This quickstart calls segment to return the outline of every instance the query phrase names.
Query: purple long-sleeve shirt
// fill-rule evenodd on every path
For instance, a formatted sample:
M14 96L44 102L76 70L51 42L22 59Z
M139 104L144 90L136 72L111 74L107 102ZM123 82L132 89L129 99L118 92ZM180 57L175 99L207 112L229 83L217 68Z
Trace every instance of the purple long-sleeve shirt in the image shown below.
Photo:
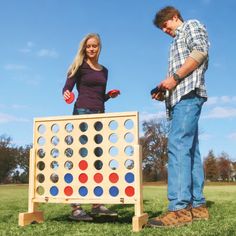
M91 68L85 60L76 73L72 78L67 78L66 82L63 89L63 94L67 90L72 91L75 85L78 91L78 96L75 105L76 108L85 108L96 111L104 112L105 109L104 104L110 97L105 93L106 89L107 82L108 76L108 70L103 65L102 70L98 71Z

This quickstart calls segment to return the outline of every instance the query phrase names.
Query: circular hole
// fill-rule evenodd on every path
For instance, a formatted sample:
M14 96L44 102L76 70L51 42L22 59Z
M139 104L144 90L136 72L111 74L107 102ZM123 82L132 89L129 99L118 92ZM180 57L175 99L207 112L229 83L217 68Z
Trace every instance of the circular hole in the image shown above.
M51 143L56 146L56 144L57 146L59 142L59 138L57 136L53 136L51 140Z
M131 119L127 119L129 120L126 120L124 124L125 128L129 130L133 128L134 126L134 124L132 120Z
M117 156L118 154L118 148L113 146L109 149L109 154L113 157Z
M114 173L111 173L109 176L109 178L110 182L115 183L117 183L119 179L119 178L118 174Z
M81 135L79 138L79 142L84 145L85 144L88 142L88 137L85 135Z
M94 192L95 196L101 196L103 193L103 189L100 187L98 186L94 188Z
M134 168L134 161L129 159L125 161L125 167L130 170Z
M94 124L95 131L96 130L97 131L101 131L103 127L103 126L102 122L98 121Z
M69 123L67 123L65 127L65 129L68 133L72 132L74 128L73 124Z
M73 142L73 137L70 135L69 135L65 137L65 142L67 145L71 145Z
M88 163L85 161L83 160L79 162L79 168L82 170L86 170L88 166Z
M51 127L51 129L53 133L57 133L59 130L59 125L57 124L53 124Z
M100 170L102 169L103 165L102 161L98 160L94 162L94 165L95 169Z
M64 179L66 183L71 183L73 180L73 175L69 173L67 173L66 175L65 173Z
M36 191L39 195L43 195L45 191L43 187L42 186L38 186L36 190Z
M132 133L126 133L124 137L126 142L130 143L134 141L134 137Z
M116 143L118 140L118 136L114 133L112 133L109 137L109 141L112 143Z
M126 155L128 156L132 156L134 153L134 148L132 146L128 146L124 148L126 149L124 150Z
M109 167L113 170L114 170L118 169L119 165L119 163L115 160L111 160L109 163Z
M119 193L119 189L117 187L113 186L109 189L109 191L110 195L114 197L118 195Z
M94 181L97 183L101 183L103 180L103 175L99 173L96 173L94 176Z
M64 193L66 196L71 196L73 194L73 190L72 187L68 186L66 188L65 186Z
M44 137L42 137L42 136L38 138L37 143L41 146L43 146L44 145L46 141Z
M112 130L116 130L118 128L118 124L117 121L113 120L109 123L109 128Z
M103 139L102 135L98 134L94 136L94 140L96 144L98 144L102 143Z
M72 157L73 155L73 149L69 148L65 149L65 155L68 157Z
M58 195L59 191L57 187L56 186L52 186L50 189L50 193L53 197L54 196Z
M94 154L98 157L102 156L103 152L102 148L98 147L97 146L94 150Z
M87 131L88 127L87 123L83 122L79 125L79 127L80 131L84 132Z
M83 173L81 173L78 178L81 183L86 183L88 179L88 178L87 174Z
M37 176L37 180L39 183L43 183L45 179L45 176L42 174L38 174Z
M37 167L40 171L44 170L45 166L45 163L41 161L37 163Z
M126 195L130 197L134 195L135 191L133 187L131 186L129 186L125 188L125 191Z
M54 174L51 174L50 179L53 183L57 183L59 179L59 177L56 173L52 173Z
M86 157L88 155L88 151L87 148L83 148L85 147L81 148L80 147L79 153L81 157Z
M84 186L83 186L79 188L79 194L82 196L86 196L88 193L88 189Z
M55 148L51 150L51 155L53 158L57 158L59 155L59 150Z
M53 170L57 170L59 167L59 165L57 161L52 161L54 162L51 162L50 166Z
M70 170L73 168L73 163L70 161L66 161L64 165L65 169Z
M39 149L37 152L37 154L40 158L44 158L45 156L45 151L43 149Z
M133 183L134 181L134 174L129 172L129 174L128 172L125 176L125 181L128 183Z
M46 128L44 124L42 124L38 126L38 131L40 134L44 134L46 130Z

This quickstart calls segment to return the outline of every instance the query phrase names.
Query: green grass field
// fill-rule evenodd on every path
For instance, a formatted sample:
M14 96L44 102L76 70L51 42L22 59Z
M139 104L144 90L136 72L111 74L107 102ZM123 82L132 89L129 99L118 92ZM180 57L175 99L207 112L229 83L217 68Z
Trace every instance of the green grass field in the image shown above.
M134 212L134 205L110 205L111 209L118 211L119 216L118 219L104 218L96 218L92 223L69 221L68 216L70 213L70 206L63 204L40 204L40 210L44 211L45 222L41 224L34 224L24 227L18 227L18 213L27 211L27 191L28 187L23 185L0 185L0 236L19 235L33 235L37 236L48 235L104 235L123 235L168 235L184 235L188 236L195 235L206 235L232 236L236 235L236 185L214 186L205 186L205 194L211 217L210 221L205 221L195 222L191 225L173 229L162 229L144 228L140 233L134 233L131 231L132 227L131 223ZM144 209L149 215L149 217L154 217L164 212L167 206L166 191L166 186L144 186ZM89 211L91 205L85 205L84 208Z

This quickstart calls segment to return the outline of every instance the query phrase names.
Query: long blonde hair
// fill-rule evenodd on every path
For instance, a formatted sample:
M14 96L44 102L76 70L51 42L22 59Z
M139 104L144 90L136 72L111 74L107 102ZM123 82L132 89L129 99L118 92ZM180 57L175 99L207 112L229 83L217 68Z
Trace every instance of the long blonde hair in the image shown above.
M86 52L85 54L87 40L91 38L96 38L98 42L99 49L96 60L97 58L97 61L101 50L101 40L99 35L95 33L91 33L87 35L81 40L79 48L75 57L72 64L70 65L67 73L67 77L73 77L83 62L84 58L85 60Z

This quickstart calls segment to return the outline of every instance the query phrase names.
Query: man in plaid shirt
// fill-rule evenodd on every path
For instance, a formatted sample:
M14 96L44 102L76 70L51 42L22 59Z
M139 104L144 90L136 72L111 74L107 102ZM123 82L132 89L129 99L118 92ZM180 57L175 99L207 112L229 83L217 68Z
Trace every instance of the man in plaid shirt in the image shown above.
M206 201L203 195L204 177L203 167L199 150L198 131L198 122L201 112L202 105L206 101L207 97L204 74L208 66L208 53L209 45L207 33L205 28L198 20L192 20L184 21L179 11L173 7L169 6L160 10L156 15L153 23L164 32L174 38L170 48L168 66L168 73L167 78L158 85L160 91L151 96L157 100L166 100L167 117L171 122L171 127L168 139L168 198L169 202L168 211L165 215L149 220L149 225L155 227L170 227L188 224L194 220L209 219L209 214L206 205Z

